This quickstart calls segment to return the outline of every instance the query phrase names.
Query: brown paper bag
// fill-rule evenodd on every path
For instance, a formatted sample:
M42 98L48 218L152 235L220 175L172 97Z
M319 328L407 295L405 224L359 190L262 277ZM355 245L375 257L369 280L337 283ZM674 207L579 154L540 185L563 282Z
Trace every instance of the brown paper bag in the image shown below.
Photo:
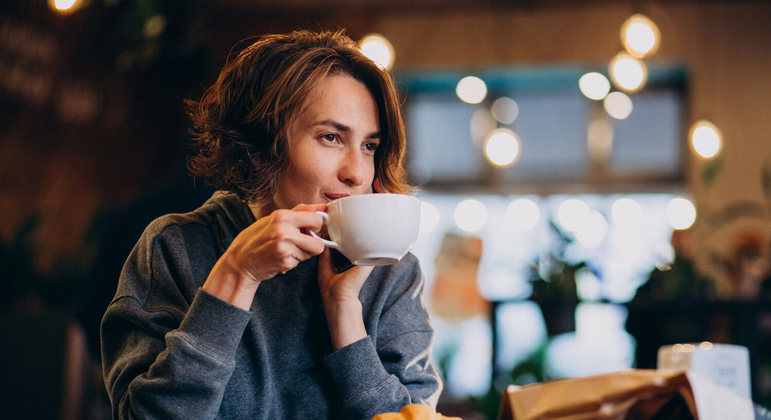
M694 419L698 419L694 398L687 375L682 372L647 370L630 370L621 372L578 378L562 379L520 387L509 386L503 396L498 420L562 419L567 420L604 419Z

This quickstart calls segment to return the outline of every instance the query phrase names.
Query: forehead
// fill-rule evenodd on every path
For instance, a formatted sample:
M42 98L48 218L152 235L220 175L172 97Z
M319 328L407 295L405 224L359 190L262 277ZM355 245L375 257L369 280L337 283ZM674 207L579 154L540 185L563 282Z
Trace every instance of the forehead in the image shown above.
M338 122L347 124L372 125L366 129L379 130L379 110L375 99L372 93L365 84L349 75L345 74L331 74L323 78L310 90L296 116L296 120L304 120L303 122L309 123L308 119L322 118L331 118L342 119Z

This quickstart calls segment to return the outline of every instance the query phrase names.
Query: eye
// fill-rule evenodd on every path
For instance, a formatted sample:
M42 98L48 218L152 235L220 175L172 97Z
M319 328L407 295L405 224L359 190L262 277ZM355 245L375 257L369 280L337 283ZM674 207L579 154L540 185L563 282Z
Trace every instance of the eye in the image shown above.
M337 134L333 133L328 133L320 136L321 139L328 142L339 142L339 137Z
M364 149L371 152L375 152L377 149L379 145L379 143L377 142L369 142L367 143L366 143L362 146L363 148Z

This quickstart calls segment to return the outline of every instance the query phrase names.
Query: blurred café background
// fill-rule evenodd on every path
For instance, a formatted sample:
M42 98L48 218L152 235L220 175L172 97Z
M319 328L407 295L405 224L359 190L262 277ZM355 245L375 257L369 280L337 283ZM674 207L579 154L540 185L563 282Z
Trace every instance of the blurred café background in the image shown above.
M412 251L420 258L426 279L425 299L437 330L434 358L446 382L438 411L467 418L494 418L504 386L638 368L656 368L657 349L664 344L709 342L739 344L750 350L752 395L755 403L771 408L771 20L771 2L742 0L381 0L4 0L0 5L0 282L4 406L25 418L110 418L99 366L98 323L112 295L122 263L146 224L159 214L191 210L211 194L207 186L185 174L189 124L183 112L183 99L199 97L231 54L246 46L250 37L295 29L345 29L374 60L390 68L400 90L409 139L408 169L423 204L420 236Z

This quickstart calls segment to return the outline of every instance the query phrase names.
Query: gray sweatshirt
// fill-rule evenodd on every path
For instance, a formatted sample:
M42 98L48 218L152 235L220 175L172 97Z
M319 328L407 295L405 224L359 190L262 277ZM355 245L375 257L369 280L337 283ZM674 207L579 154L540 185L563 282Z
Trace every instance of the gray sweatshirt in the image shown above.
M442 385L430 359L433 331L422 299L423 281L417 260L410 253L397 264L375 268L360 292L367 337L333 353L317 281L318 256L304 262L291 271L263 282L258 289L250 312L242 310L200 290L214 264L239 232L255 221L247 206L232 194L218 193L192 213L163 216L150 224L131 253L123 269L117 291L102 320L101 333L104 376L114 418L324 419L368 419L378 413L399 411L402 406L413 403L436 404Z

